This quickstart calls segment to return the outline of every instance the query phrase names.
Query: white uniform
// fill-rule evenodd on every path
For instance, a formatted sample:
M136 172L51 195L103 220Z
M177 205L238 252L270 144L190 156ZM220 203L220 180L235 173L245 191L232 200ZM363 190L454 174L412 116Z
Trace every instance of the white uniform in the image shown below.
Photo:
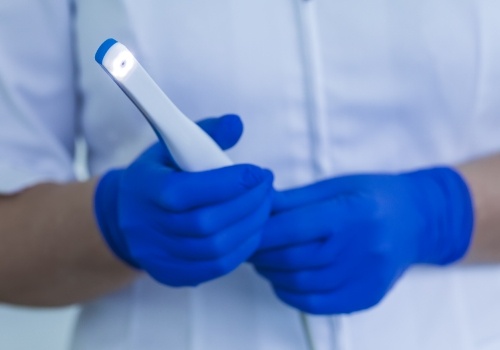
M72 5L69 0L3 0L0 4L0 190L8 194L42 181L68 181L74 178L72 165L74 138L81 134L89 144L89 168L92 175L102 174L111 167L129 164L155 137L148 125L92 58L101 41L112 36L128 46L182 111L195 119L227 113L241 114L246 128L243 139L229 155L237 162L249 162L273 169L279 189L300 185L342 173L405 170L436 164L451 164L500 150L500 20L500 2L493 0L336 0L224 0L214 1L114 0L81 0ZM232 274L195 289L171 289L143 276L128 288L85 305L75 332L74 350L238 349L301 350L306 348L297 312L277 301L268 285L245 265ZM317 349L367 350L444 350L500 349L500 268L492 267L416 268L409 272L377 308L348 316L311 319Z

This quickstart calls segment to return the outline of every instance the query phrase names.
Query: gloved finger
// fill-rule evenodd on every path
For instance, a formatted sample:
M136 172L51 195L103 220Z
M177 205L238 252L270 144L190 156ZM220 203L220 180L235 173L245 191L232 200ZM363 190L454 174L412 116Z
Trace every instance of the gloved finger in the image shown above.
M155 254L158 258L152 258L150 254L147 259L149 265L143 267L151 276L161 283L174 287L195 286L207 281L220 277L229 273L238 267L248 259L253 253L257 247L260 241L260 235L253 235L245 242L225 256L215 260L205 261L181 261L172 257L165 257L165 252L159 251ZM136 261L146 261L146 260L137 258Z
M272 198L270 195L257 209L244 218L234 224L212 236L207 236L198 238L163 235L159 245L162 245L167 252L180 259L193 260L212 260L228 254L236 249L253 235L261 235L261 230L263 225L269 216Z
M182 237L205 237L214 235L227 228L237 223L250 215L263 205L272 200L273 193L272 186L272 177L268 174L268 178L257 186L249 190L237 197L230 200L184 212L158 212L155 216L156 226L160 229L167 235L176 235ZM268 220L270 213L270 205L269 210L262 219L261 226Z
M258 273L271 282L273 286L290 292L306 294L316 293L333 291L347 286L351 281L364 275L369 268L363 264L363 259L358 256L350 256L345 253L343 259L338 258L336 263L317 268L305 269L293 271L282 271L271 269L257 267Z
M275 294L285 303L309 314L324 315L342 314L355 312L372 307L379 303L393 284L385 285L381 285L376 283L373 276L367 275L362 279L358 279L352 283L333 291L306 294L293 292L278 287L274 288Z
M331 237L336 237L338 244L342 245L342 239L350 239L347 233L364 224L364 220L371 219L377 208L375 203L371 200L362 196L350 195L344 196L338 196L326 201L315 203L273 215L264 228L262 241L259 251L302 244L320 239L325 239Z
M317 293L308 295L295 293L279 288L275 288L274 291L277 297L286 304L308 314L317 315L327 315L346 314L365 309L370 307L372 305L365 305L365 303L360 302L360 290L358 289L350 295L350 298L346 298L346 293L333 292Z
M336 258L342 248L340 244L331 237L327 239L320 239L309 243L281 248L258 251L248 260L255 265L259 269L265 269L279 271L293 271L323 267L332 263Z
M273 205L273 213L279 213L315 203L327 200L337 196L348 195L356 190L358 190L357 185L359 183L358 178L360 178L364 175L358 176L349 176L333 178L318 182L302 187L281 191L277 191Z
M239 116L230 114L215 118L208 118L197 122L198 125L224 150L231 148L237 143L241 136L243 131L243 124ZM166 166L179 170L179 168L172 157L170 152L166 146L160 141L151 146L143 155L147 160L157 162Z
M263 184L267 186L271 185L273 180L273 174L268 170L251 165L237 165L203 172L173 172L157 170L151 172L150 180L148 186L144 186L150 198L158 205L167 211L176 212L182 212L220 203L228 201L241 195Z

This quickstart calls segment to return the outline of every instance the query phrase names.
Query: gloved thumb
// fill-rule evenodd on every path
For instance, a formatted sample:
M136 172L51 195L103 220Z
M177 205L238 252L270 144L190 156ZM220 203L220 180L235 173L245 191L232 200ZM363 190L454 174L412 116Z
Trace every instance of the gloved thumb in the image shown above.
M226 115L217 118L209 118L202 120L197 123L206 133L210 135L219 146L224 150L231 148L238 142L243 132L243 124L239 116L232 114Z
M243 131L243 124L239 116L230 114L219 117L207 118L196 123L224 150L231 148L237 143L241 136ZM171 154L165 145L161 141L156 143L143 153L140 158L146 160L159 162L170 167L179 169Z

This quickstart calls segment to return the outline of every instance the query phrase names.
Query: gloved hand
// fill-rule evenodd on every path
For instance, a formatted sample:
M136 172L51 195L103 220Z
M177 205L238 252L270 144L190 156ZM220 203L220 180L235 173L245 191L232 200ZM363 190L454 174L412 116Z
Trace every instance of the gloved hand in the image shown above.
M469 191L461 177L451 168L435 168L399 175L360 175L335 178L304 187L275 194L274 213L264 229L262 242L259 250L251 259L258 272L270 281L278 297L284 302L301 310L314 314L329 314L348 313L368 308L378 303L408 267L414 264L426 264L445 265L458 260L465 254L469 245L473 224L473 211Z
M177 170L164 144L156 143L125 169L112 170L102 177L95 192L95 214L103 236L114 253L124 261L137 268L144 270L161 283L171 286L192 286L211 280L228 273L247 260L255 251L261 241L261 229L269 217L273 194L272 183L273 177L271 172L252 165L237 165L204 172L182 172ZM205 120L200 124L223 149L229 148L237 142L242 132L242 125L238 116L230 115L216 119Z

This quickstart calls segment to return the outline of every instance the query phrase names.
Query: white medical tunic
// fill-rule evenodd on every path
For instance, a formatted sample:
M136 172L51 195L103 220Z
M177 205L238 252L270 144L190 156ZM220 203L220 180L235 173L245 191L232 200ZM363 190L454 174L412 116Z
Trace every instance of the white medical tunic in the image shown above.
M194 119L230 113L241 114L246 127L242 141L229 154L234 161L254 163L274 170L278 189L298 186L326 177L355 172L401 171L439 164L454 164L500 150L500 3L496 0L259 0L177 1L155 0L75 0L4 0L0 1L0 191L9 194L43 181L74 181L73 160L75 138L82 136L88 144L88 164L91 175L99 175L114 167L125 166L156 139L146 122L92 58L101 42L111 36L127 45L182 111ZM85 304L74 334L73 350L187 349L192 350L304 350L306 343L298 312L277 300L267 282L257 276L247 264L227 276L195 288L169 288L143 276L127 288ZM500 349L500 269L496 265L480 267L415 268L408 272L378 307L348 316L310 318L316 349L349 350Z

